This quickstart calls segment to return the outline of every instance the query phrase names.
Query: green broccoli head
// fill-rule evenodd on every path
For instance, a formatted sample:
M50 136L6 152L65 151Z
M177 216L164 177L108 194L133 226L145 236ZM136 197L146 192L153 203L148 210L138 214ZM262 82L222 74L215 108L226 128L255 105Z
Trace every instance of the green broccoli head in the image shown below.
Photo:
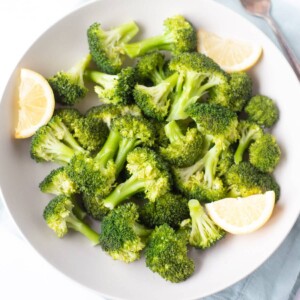
M164 31L162 35L157 36L142 40L142 41L125 45L124 49L127 55L132 58L143 55L150 52L157 50L162 50L171 51L175 55L185 52L191 52L196 50L197 39L196 32L195 28L182 16L178 15L173 17L169 18L164 21Z
M150 270L159 274L163 278L171 282L177 283L185 280L193 274L195 268L194 263L188 256L187 249L187 241L184 236L175 232L171 227L165 224L155 228L150 237L145 251L146 265Z
M237 130L238 122L237 115L233 112L227 108L216 104L200 103L196 103L192 105L187 109L188 115L194 119L197 124L199 130L205 135L212 135L215 141L219 140L223 142L227 142L231 143L236 141L239 135Z
M226 232L216 225L206 213L201 205L198 200L193 199L188 201L188 205L190 214L190 218L183 221L181 225L183 229L188 231L189 240L189 244L197 248L203 249L207 249L213 245L219 240L224 237L225 233Z
M100 23L94 23L89 27L87 31L88 43L91 55L93 60L99 69L103 72L110 74L116 74L120 72L123 64L124 58L124 53L123 44L130 41L138 32L139 30L138 26L132 21L108 30L103 30Z
M99 98L103 103L114 104L128 104L132 102L132 93L136 80L135 71L133 67L122 68L118 74L112 75L104 73L94 70L89 70L85 72L85 77L97 84L94 89Z
M216 173L218 177L220 177L224 176L229 169L234 163L234 158L235 148L232 146L234 145L231 145L223 151L221 152L218 163L216 167Z
M252 97L248 103L245 108L245 112L246 112L249 120L254 122L261 126L268 128L272 127L278 120L279 118L279 111L274 101L270 98L266 96L261 95L257 95L253 97Z
M179 120L188 118L187 109L190 105L195 103L213 87L219 85L228 85L228 76L213 60L201 53L194 52L192 53L183 53L171 59L168 67L170 70L179 74L179 76L173 98L174 98L171 106L167 121Z
M270 134L266 133L259 138L253 143L251 145L249 149L249 159L250 163L260 170L260 171L269 173L273 172L280 160L281 155L281 151L275 137Z
M85 151L79 144L63 122L59 116L53 116L49 122L45 125L39 128L35 133L32 138L31 143L30 153L32 158L38 162L44 162L48 161L55 162L59 164L65 164L70 161L74 154Z
M150 228L154 228L161 225L166 224L174 228L178 228L180 223L185 219L189 217L188 203L187 199L179 194L168 193L158 198L157 198L155 202L147 202L140 210L140 219L143 224Z
M99 243L99 235L87 225L77 218L73 211L74 209L73 198L69 196L64 195L60 195L52 199L44 209L43 216L47 224L56 234L60 239L68 233L69 229L72 229L79 232L85 236L95 245Z
M237 165L232 165L232 166L225 175L225 181L228 187L229 191L228 196L233 197L246 197L255 194L262 194L268 191L274 190L277 202L280 196L280 188L278 184L274 178L270 174L261 172L257 168L253 166L248 162L242 162Z
M169 144L165 147L160 147L160 152L164 159L170 162L172 166L181 167L187 167L193 164L199 157L201 153L202 149L203 137L201 133L195 128L188 128L184 134L176 121L170 121L165 127L166 136L167 136L169 140Z
M107 252L113 259L120 260L129 263L134 261L140 258L140 253L143 249L147 238L151 231L137 222L139 217L137 206L133 203L125 203L127 204L121 205L113 210L102 220L101 225L100 244L103 250Z
M250 99L252 95L252 80L250 76L245 72L240 72L236 73L231 73L230 75L229 84L218 85L210 89L209 93L210 95L208 102L210 103L218 104L228 108L233 111L237 112L241 112Z
M163 80L159 83L153 86L147 86L139 84L136 85L133 92L134 99L137 104L146 116L162 121L165 119L168 114L173 90L177 83L178 75L176 72L169 77Z
M83 77L83 73L90 63L91 59L90 53L83 58L83 59L70 69L67 71L61 71L57 73L52 77L48 79L48 81L53 90L55 96L55 100L60 103L64 105L73 105L80 101L86 95L88 90L85 86Z
M60 167L60 168L55 169L50 172L39 185L40 190L44 193L47 193L57 195L65 195L70 196L79 192L79 191L78 187L74 181L70 179L64 167Z

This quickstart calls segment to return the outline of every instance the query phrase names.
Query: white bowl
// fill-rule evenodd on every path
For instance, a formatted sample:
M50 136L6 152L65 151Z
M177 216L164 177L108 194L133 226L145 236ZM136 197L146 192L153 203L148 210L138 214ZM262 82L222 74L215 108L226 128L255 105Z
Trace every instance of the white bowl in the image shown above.
M2 191L7 207L23 235L34 248L51 264L69 277L109 298L134 300L167 299L179 300L200 298L217 292L231 285L251 273L271 255L288 234L299 214L300 204L298 197L300 156L299 135L297 131L300 127L300 92L299 83L292 70L280 52L265 35L247 21L231 11L209 0L126 0L105 0L91 3L68 15L45 32L31 47L22 58L9 80L0 105L0 158L1 162L0 181ZM204 252L194 250L192 254L196 260L196 270L193 276L185 282L178 284L169 283L145 267L144 259L129 265L113 260L98 247L91 247L84 237L71 233L63 239L59 239L47 228L42 217L42 212L50 197L41 193L38 188L39 183L54 165L48 164L38 164L31 160L29 153L30 140L13 140L12 135L14 126L13 119L17 89L19 69L23 67L32 69L47 77L62 69L67 69L88 51L86 36L86 30L94 21L101 22L104 27L116 26L133 18L140 26L144 36L159 34L162 30L163 19L180 13L185 16L196 26L222 35L254 41L262 45L264 50L263 58L251 72L254 79L255 91L272 97L278 104L281 117L273 132L277 138L283 153L281 162L276 171L275 175L281 187L281 196L271 220L260 231L244 236L233 236L229 235L214 247Z

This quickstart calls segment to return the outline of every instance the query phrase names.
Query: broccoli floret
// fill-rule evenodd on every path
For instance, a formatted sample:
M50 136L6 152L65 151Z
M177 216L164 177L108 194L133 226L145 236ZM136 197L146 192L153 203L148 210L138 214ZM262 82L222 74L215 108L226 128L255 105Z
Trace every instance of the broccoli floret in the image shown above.
M266 133L261 137L251 144L249 151L249 159L250 163L260 170L260 171L269 173L273 172L280 160L281 152L276 140L275 137L270 134Z
M145 246L147 238L152 231L137 222L139 217L137 206L133 203L127 203L116 208L103 218L101 225L100 244L103 250L107 252L113 259L122 261L129 263L134 261L140 258L140 253Z
M89 66L91 59L90 53L77 63L77 64L67 71L61 71L57 73L52 77L48 79L48 81L53 90L55 96L55 100L60 103L64 105L73 105L79 102L87 94L88 90L85 86L83 76L85 69Z
M179 54L179 53L195 51L196 49L197 40L196 31L193 27L183 16L178 15L164 20L164 31L162 35L157 36L148 38L141 41L125 45L124 49L127 55L132 58L143 55L149 52L157 50L162 50L171 51L175 55Z
M231 73L230 76L229 84L225 85L219 85L212 88L209 92L210 96L209 98L209 102L221 105L227 107L233 111L238 112L242 111L245 106L250 99L252 95L252 81L250 76L245 72L241 72L237 73Z
M31 147L30 152L31 156L35 161L40 162L50 161L55 162L59 164L65 164L69 162L75 153L86 152L78 143L68 129L59 116L53 116L49 122L45 125L39 128L33 136L31 142Z
M184 197L179 194L170 193L166 193L166 194L156 199L155 202L148 202L140 208L140 217L141 223L146 225L147 227L152 228L165 224L167 224L175 229L179 227L180 223L185 219L189 217L188 200Z
M175 90L174 97L167 120L168 121L184 119L188 117L186 110L189 106L197 101L214 86L221 85L228 85L228 75L211 59L203 54L193 52L195 53L184 53L173 58L169 64L169 69L179 74L179 76Z
M191 104L186 111L188 115L194 119L197 124L198 130L204 134L212 136L214 141L221 141L222 143L227 142L231 143L236 141L239 135L237 130L238 122L237 115L229 109L216 104L200 103Z
M132 92L136 82L135 70L131 66L123 69L116 75L112 75L104 73L94 70L87 70L85 73L85 77L97 84L94 89L99 98L103 103L119 104L127 104L132 102Z
M95 118L100 120L104 122L108 127L109 128L111 128L112 123L113 119L120 117L120 116L131 115L135 117L139 117L142 116L142 113L138 106L134 105L126 105L116 104L118 105L110 104L102 104L104 105L95 106L89 109L86 113L86 117L89 118Z
M241 120L238 125L238 129L240 136L238 144L238 146L234 155L234 163L239 164L243 159L244 154L247 149L248 149L250 144L254 141L261 137L264 133L261 127L255 123L251 122L247 120Z
M229 169L234 163L234 157L235 149L232 144L229 147L222 151L222 152L220 155L218 163L216 169L216 173L218 177L221 177L226 174L226 173Z
M253 166L248 162L242 162L238 165L234 164L225 175L225 181L229 190L228 197L246 197L255 194L262 194L268 191L274 190L276 198L275 197L276 202L280 196L280 188L278 184L274 178L270 174L261 172L257 168Z
M93 245L99 244L99 234L92 229L86 224L77 217L74 212L74 207L73 198L69 196L64 195L60 195L52 199L44 209L43 216L47 224L56 234L60 239L67 234L69 229L72 229L79 232L85 236L91 241Z
M60 167L60 168L55 169L50 172L39 185L40 190L44 193L48 193L56 195L61 195L61 194L65 195L70 196L79 192L79 190L77 186L74 181L71 180L67 174L65 169L64 167Z
M165 67L166 62L163 54L157 51L154 51L154 52L146 54L139 59L136 65L136 73L138 82L146 85L150 81L152 85L156 85L158 84L162 81L169 76L166 76Z
M120 184L114 189L112 193L103 200L103 206L112 209L123 201L136 194L143 192L148 200L153 201L153 202L159 197L170 191L171 185L171 176L167 165L156 152L148 148L142 148L138 147L127 155L127 163L126 167L131 177L124 182Z
M160 152L164 159L170 162L173 166L180 167L187 167L193 164L198 159L202 149L203 135L195 128L188 128L184 134L176 121L170 121L165 127L165 131L166 135L169 140L169 144L165 147L160 147Z
M108 135L108 129L105 123L101 119L97 119L87 118L81 115L79 111L74 108L64 108L56 110L55 115L58 115L66 125L72 134L83 148L88 151L94 153L98 151L103 145Z
M177 83L178 75L179 74L175 73L170 76L159 83L153 86L147 86L139 84L136 84L133 93L135 102L139 106L146 116L151 117L160 121L163 121L168 114L172 92Z
M98 22L91 25L88 29L87 34L90 53L94 62L101 71L110 74L116 74L120 72L122 67L123 62L125 57L124 54L123 44L128 42L138 33L139 29L135 22L132 21L105 31Z
M206 213L201 205L198 200L193 199L188 201L188 205L190 214L190 218L183 221L181 225L182 229L188 231L189 240L189 244L197 248L206 249L213 245L219 240L224 237L225 231L216 225Z
M187 244L187 240L185 236L177 233L171 227L166 224L156 227L151 234L145 251L146 265L150 270L159 274L163 278L171 282L177 283L185 280L193 274L195 267L194 262L188 257Z
M261 126L268 128L272 127L278 120L279 118L279 111L274 101L270 98L266 96L261 95L257 95L253 97L249 100L249 101L245 108L245 112L247 113L248 117L249 120L254 122Z

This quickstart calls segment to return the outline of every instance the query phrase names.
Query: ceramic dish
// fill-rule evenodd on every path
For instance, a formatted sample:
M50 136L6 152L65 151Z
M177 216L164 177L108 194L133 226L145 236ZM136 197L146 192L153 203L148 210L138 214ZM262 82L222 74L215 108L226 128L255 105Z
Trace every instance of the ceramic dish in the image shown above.
M23 235L39 254L53 266L72 279L110 299L155 300L163 299L182 300L195 299L212 294L229 286L251 273L271 255L288 234L299 214L300 204L298 196L300 159L299 155L300 149L297 131L300 127L300 91L299 84L292 70L280 52L265 35L248 22L231 11L209 0L104 0L91 3L66 16L49 29L33 44L20 61L9 80L0 105L0 162L0 183L3 197L12 216ZM202 27L217 34L254 41L262 45L264 52L263 58L257 66L251 70L255 91L274 98L280 109L281 117L273 132L282 148L283 156L275 175L282 189L280 200L271 219L265 227L255 233L243 236L235 236L229 235L214 247L206 251L191 251L196 261L196 270L193 276L185 282L178 284L168 283L145 267L144 258L129 265L113 260L98 247L93 247L80 235L71 233L63 239L59 239L47 228L41 214L50 197L41 193L38 188L39 183L53 166L46 164L37 164L30 158L29 151L30 140L16 140L12 139L14 106L17 89L19 71L21 67L32 69L47 77L62 69L67 69L88 51L86 36L86 30L94 21L101 22L105 27L116 26L133 18L141 27L141 36L150 36L161 32L163 19L181 13L198 28Z

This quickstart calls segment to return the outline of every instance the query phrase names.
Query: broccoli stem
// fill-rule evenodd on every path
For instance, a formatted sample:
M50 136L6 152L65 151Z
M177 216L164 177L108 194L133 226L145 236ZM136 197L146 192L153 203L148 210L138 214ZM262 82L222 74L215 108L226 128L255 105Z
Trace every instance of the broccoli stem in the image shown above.
M63 143L56 140L55 141L50 147L52 153L56 155L55 161L58 163L65 164L69 163L71 159L75 153L75 151L71 148ZM50 142L50 139L49 140Z
M103 205L111 210L123 201L135 194L144 190L145 185L145 181L135 177L136 176L131 176L128 180L123 183L119 184L110 195L103 200Z
M115 160L116 168L116 174L118 175L121 171L123 168L126 161L127 155L130 152L137 146L141 143L138 140L134 139L127 139L123 138L120 143L119 145L119 149Z
M136 222L135 222L132 228L136 235L138 235L140 237L148 237L149 235L152 231L151 229L148 229L144 226L143 225Z
M113 159L117 152L119 147L119 143L121 139L121 137L119 133L115 130L112 129L110 132L108 137L104 145L98 154L96 155L95 160L101 164L101 165L106 166L107 162L111 159Z
M132 21L127 23L126 23L119 26L115 28L110 31L112 34L112 38L117 39L120 45L122 43L126 43L129 41L138 33L139 29L139 28L134 21Z
M175 120L173 120L165 125L164 130L165 128L165 133L171 144L172 143L173 143L184 138L184 136L179 126Z
M244 153L249 146L252 141L254 136L257 132L256 130L250 130L246 133L243 133L241 139L239 140L239 144L236 151L234 155L234 160L235 164L239 164L243 159Z
M114 86L114 81L118 79L118 76L116 75L112 75L104 73L97 71L92 70L88 70L85 72L85 76L89 79L95 83L99 85L105 89L108 89Z
M92 59L91 54L88 54L80 61L70 69L69 69L68 73L73 75L78 78L79 76L79 80L82 85L83 85L83 77L84 71L89 65Z
M143 54L156 50L164 50L171 51L173 46L173 42L174 42L172 35L158 35L160 36L151 37L135 43L127 44L123 47L127 55L132 58L143 55Z
M85 236L91 241L93 245L95 245L99 244L99 234L92 229L87 225L81 221L76 217L74 215L69 217L66 220L68 227L74 229L74 230L79 232Z
M82 210L78 203L76 202L78 201L73 201L73 206L74 204L73 211L73 212L78 219L82 221L83 220L84 220L87 214L84 210Z

